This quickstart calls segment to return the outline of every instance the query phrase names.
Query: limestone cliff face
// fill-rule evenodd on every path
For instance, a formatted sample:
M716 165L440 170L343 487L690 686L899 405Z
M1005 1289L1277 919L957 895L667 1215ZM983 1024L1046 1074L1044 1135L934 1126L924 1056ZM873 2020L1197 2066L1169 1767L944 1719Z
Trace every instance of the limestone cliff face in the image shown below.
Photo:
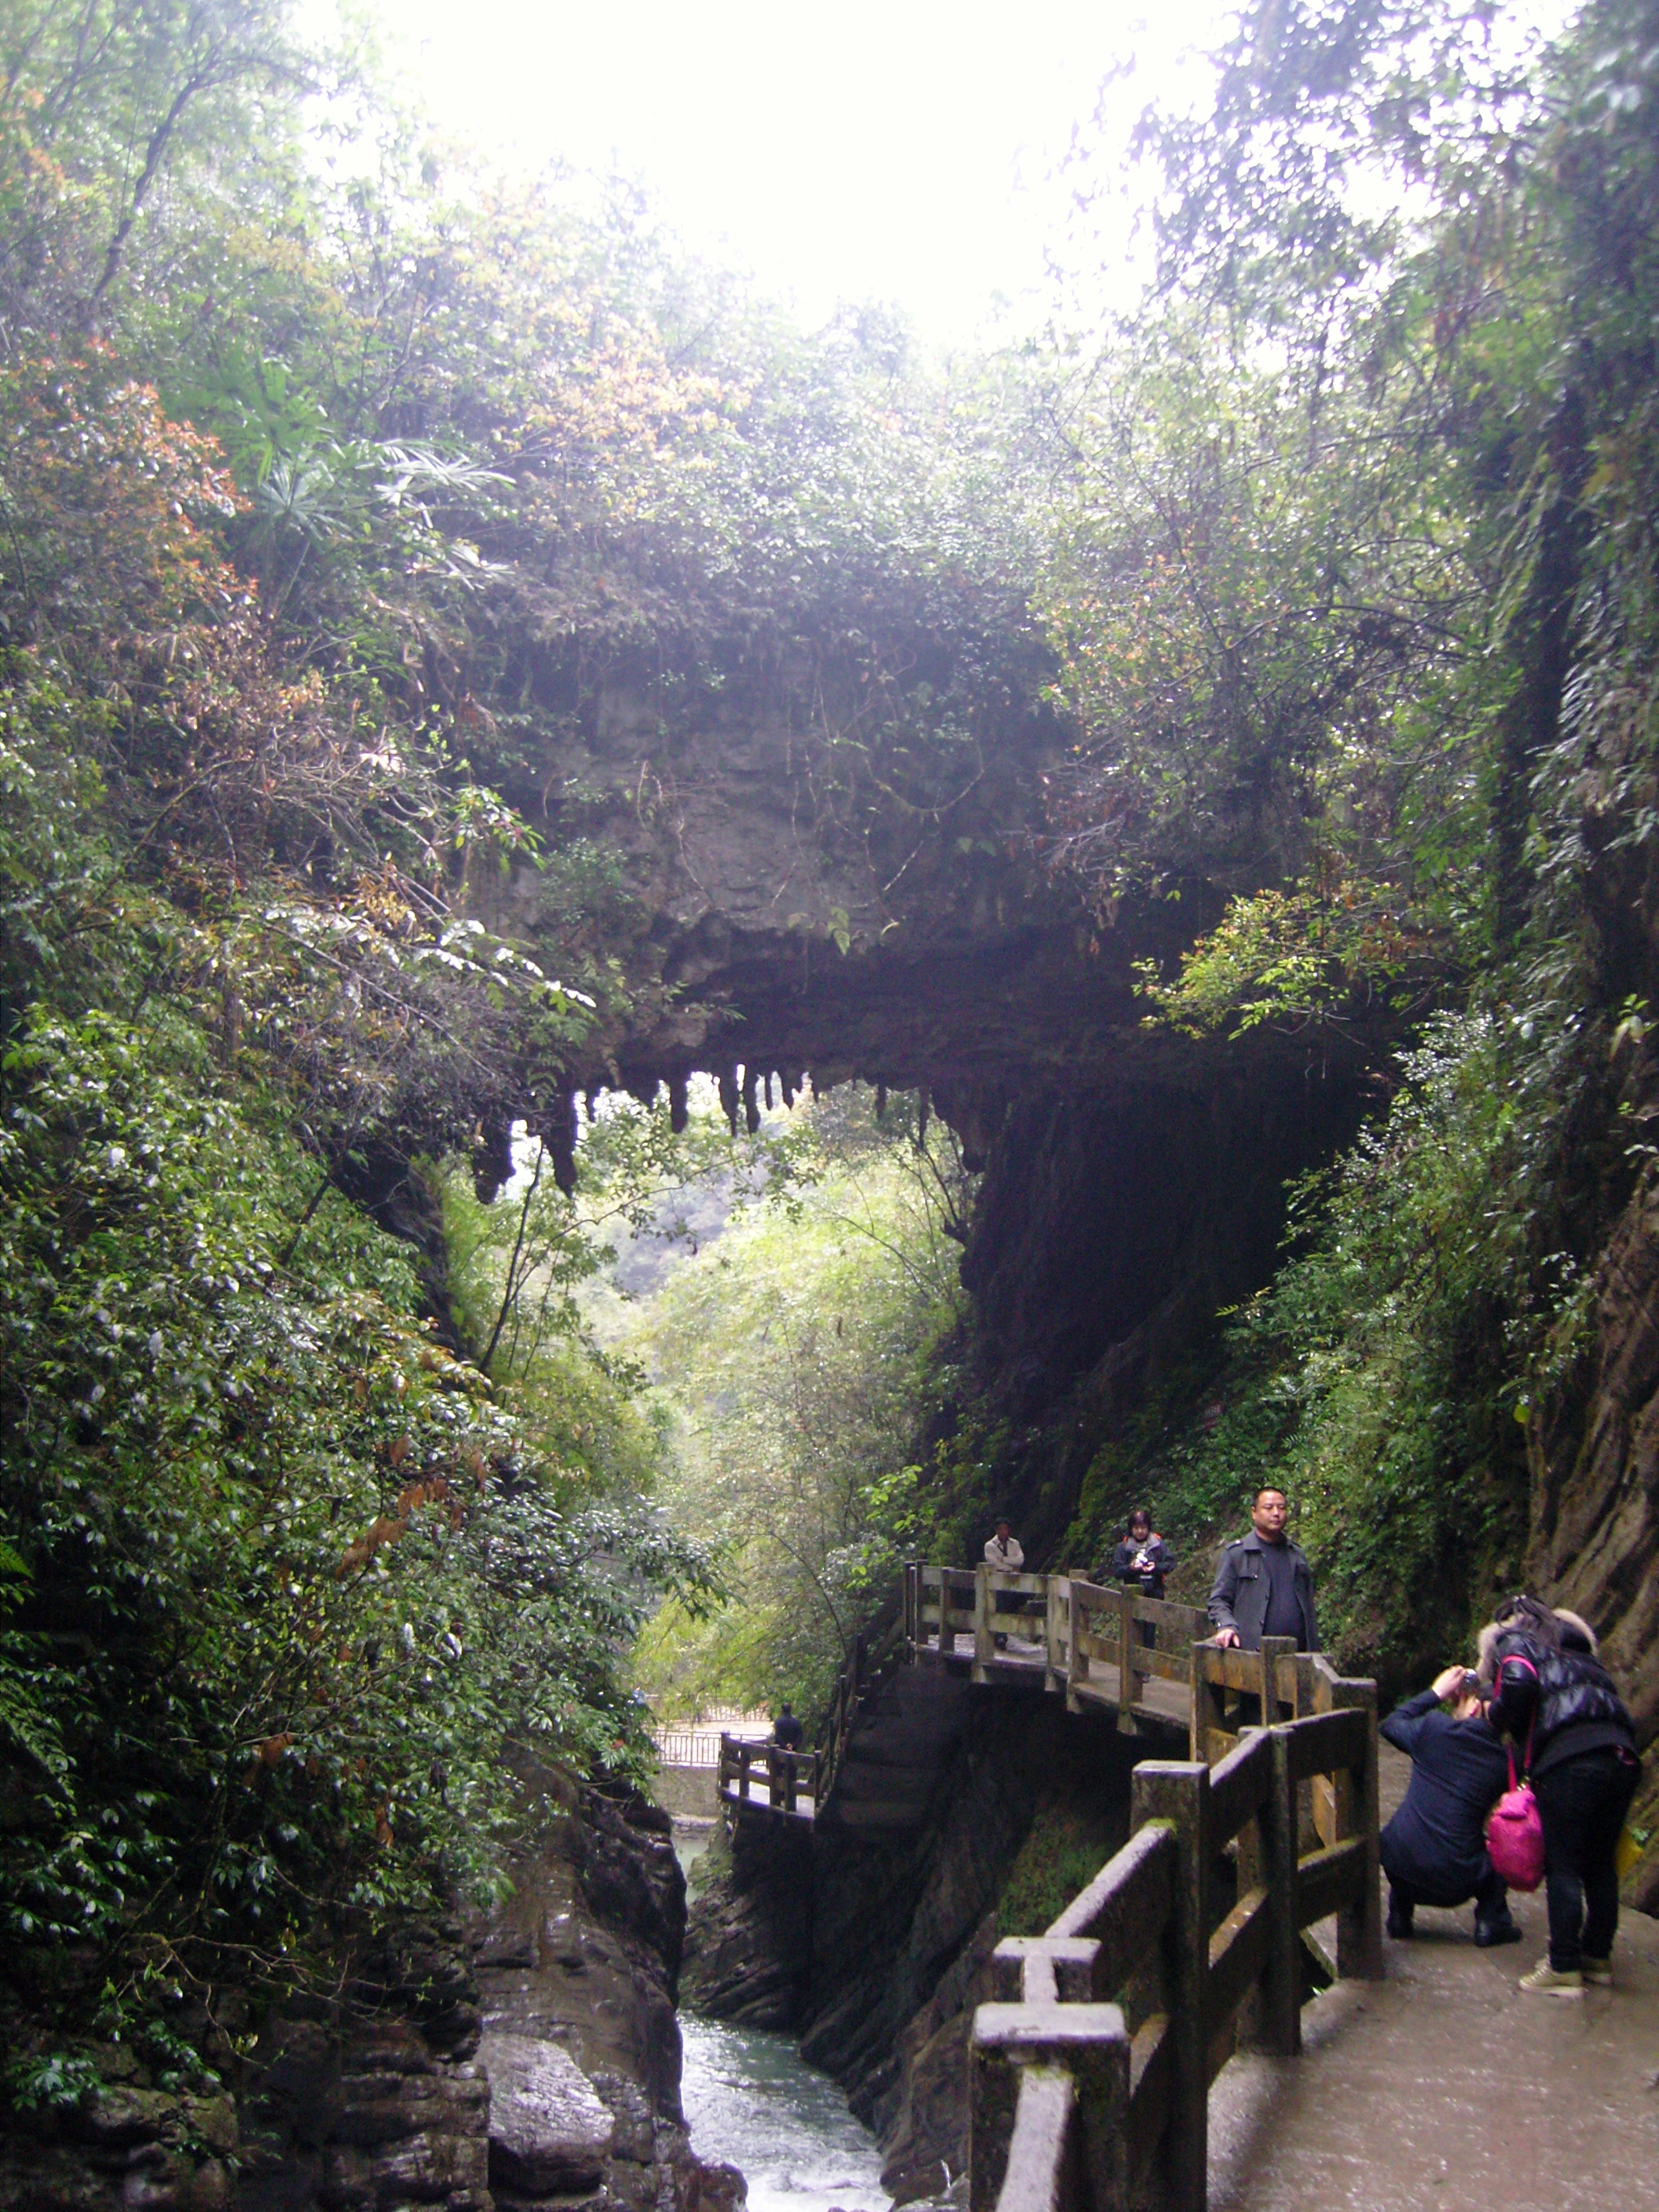
M1589 1342L1566 1388L1533 1424L1528 1437L1533 1480L1532 1528L1527 1579L1552 1601L1577 1611L1598 1629L1604 1657L1630 1703L1650 1769L1632 1817L1637 1827L1659 1832L1659 1784L1650 1748L1659 1735L1659 1178L1650 1166L1613 1226L1595 1270ZM1625 1886L1627 1899L1649 1911L1659 1912L1659 1838Z
M1602 1085L1572 1133L1568 1172L1577 1193L1586 1317L1559 1387L1532 1415L1527 1433L1532 1488L1527 1579L1552 1601L1580 1612L1599 1632L1604 1656L1631 1705L1650 1770L1632 1819L1652 1835L1643 1863L1625 1885L1628 1899L1659 1913L1659 1774L1652 1747L1659 1739L1659 840L1619 838L1617 815L1590 807L1582 825L1589 865L1583 883L1584 953L1603 1005L1635 1016L1613 1026ZM1650 809L1656 787L1649 780L1639 796Z
M1133 965L1149 954L1164 963L1217 918L1223 893L1249 874L1182 883L1181 896L1091 914L1044 867L1045 779L1064 775L1065 735L1039 703L1042 672L1012 659L975 708L961 744L879 757L849 740L857 702L815 712L813 685L837 682L832 670L732 671L696 700L671 701L637 669L594 677L585 705L518 775L511 793L556 844L580 836L611 890L555 869L478 884L481 911L526 937L623 957L632 1012L607 1021L553 1093L521 1102L569 1176L579 1091L591 1083L677 1089L696 1067L721 1074L733 1118L755 1103L769 1073L922 1090L986 1176L963 1267L975 1306L968 1364L1008 1443L996 1480L1035 1563L1052 1559L1091 1461L1170 1373L1212 1340L1217 1312L1267 1283L1279 1260L1285 1182L1339 1154L1370 1108L1379 1036L1201 1042L1145 1029ZM1529 1578L1593 1620L1632 1695L1646 1741L1659 1726L1653 1591L1659 1527L1652 1367L1655 1218L1651 1177L1632 1195L1628 1148L1659 1096L1651 1040L1646 1076L1626 1070L1572 1130L1571 1250L1595 1285L1590 1342L1554 1401L1534 1415ZM1579 889L1587 1004L1659 1006L1659 851L1615 837L1613 820L1583 827L1589 865ZM503 1129L480 1148L486 1183L506 1161ZM895 693L943 679L920 659Z
M0 2207L6 2212L366 2212L419 2205L441 2212L571 2212L613 2206L635 2212L735 2212L744 2186L732 2168L703 2166L692 2154L679 2104L680 2045L674 2003L684 1918L684 1887L663 1816L635 1799L614 1803L544 1773L536 1793L554 1809L522 1835L508 1868L513 1891L501 1910L467 1922L400 1923L383 1939L343 1959L337 1994L289 2001L264 2022L250 2057L240 2062L222 2022L239 2011L234 1992L178 2026L228 2077L225 2094L202 2097L159 2087L131 2053L113 2045L91 2051L100 2086L58 2112L17 2118L0 2149Z
M1591 1330L1578 1388L1551 1407L1528 1436L1534 1482L1529 1577L1556 1602L1581 1612L1599 1628L1604 1653L1648 1735L1659 1729L1659 1178L1650 1170L1617 1220L1595 1273Z

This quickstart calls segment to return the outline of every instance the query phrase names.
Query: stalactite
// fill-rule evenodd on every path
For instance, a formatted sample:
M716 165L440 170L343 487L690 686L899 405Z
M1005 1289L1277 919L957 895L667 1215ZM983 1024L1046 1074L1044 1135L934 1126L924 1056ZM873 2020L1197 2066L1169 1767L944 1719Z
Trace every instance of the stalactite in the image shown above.
M763 1078L763 1097L766 1111L769 1114L773 1109L773 1073L768 1070Z
M490 1116L481 1122L475 1141L471 1161L475 1194L481 1203L490 1204L501 1188L511 1179L514 1170L511 1121L503 1117Z
M780 1079L783 1100L786 1107L793 1109L799 1087L801 1079L799 1071L785 1070Z
M584 1100L586 1116L588 1127L592 1127L595 1123L597 1099L599 1094L597 1087L590 1085L586 1091Z
M671 1127L674 1134L682 1133L687 1127L689 1120L688 1079L683 1073L668 1078Z
M557 1095L548 1115L544 1133L552 1161L556 1185L568 1196L573 1194L575 1188L575 1154L579 1133L574 1087L566 1087Z
M742 1094L746 1130L750 1135L755 1134L759 1127L760 1112L757 1097L758 1072L752 1065L746 1065L744 1071Z
M739 1094L736 1066L730 1066L720 1071L718 1077L718 1089L720 1105L726 1115L731 1133L735 1138L737 1133Z

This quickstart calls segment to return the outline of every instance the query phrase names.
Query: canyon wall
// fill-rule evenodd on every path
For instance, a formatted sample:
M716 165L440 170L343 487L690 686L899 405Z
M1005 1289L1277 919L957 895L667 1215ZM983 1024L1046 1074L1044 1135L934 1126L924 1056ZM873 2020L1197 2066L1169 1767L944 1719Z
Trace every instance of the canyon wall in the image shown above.
M663 712L642 671L604 675L512 793L555 842L577 833L613 872L611 907L528 868L480 887L481 911L556 957L601 941L624 962L631 996L605 1017L562 1085L524 1105L570 1176L580 1090L609 1082L679 1100L694 1068L718 1073L733 1121L758 1103L769 1074L826 1085L852 1079L923 1093L984 1176L962 1267L973 1302L967 1380L1004 1442L988 1480L1038 1566L1054 1565L1091 1467L1158 1396L1172 1419L1193 1414L1180 1391L1209 1386L1218 1315L1268 1283L1282 1255L1286 1182L1333 1160L1389 1097L1389 1018L1380 1006L1315 1030L1200 1038L1146 1024L1140 963L1170 968L1234 891L1272 874L1279 860L1246 823L1220 825L1231 863L1170 871L1158 894L1090 905L1052 864L1048 792L1065 772L1066 734L1041 702L1042 670L1013 659L982 700L974 744L951 755L933 747L928 785L847 765L852 755L816 733L802 672L739 672ZM1566 1231L1583 1278L1596 1283L1590 1334L1553 1401L1532 1413L1529 1577L1544 1595L1587 1613L1629 1687L1645 1742L1659 1728L1650 1563L1659 1553L1659 1462L1649 1368L1654 1211L1632 1163L1659 1095L1653 1036L1611 1087L1594 1084L1568 1133ZM1608 1006L1659 1006L1659 892L1652 854L1609 838L1587 865L1581 890L1589 994ZM502 1130L483 1133L485 1186L506 1155Z
M17 2119L0 2150L0 2207L6 2212L365 2212L419 2205L446 2212L562 2212L611 2205L633 2212L735 2212L744 2187L733 2169L704 2166L692 2154L679 2104L680 2045L675 2008L685 1893L665 1816L636 1798L609 1799L543 1772L534 1792L549 1811L527 1824L505 1868L513 1888L499 1909L433 1922L398 1919L383 1939L342 1953L337 1987L286 2001L255 2028L242 1995L229 1988L174 2007L173 2031L221 2080L181 2089L176 2071L115 2041L77 2051L81 2094Z

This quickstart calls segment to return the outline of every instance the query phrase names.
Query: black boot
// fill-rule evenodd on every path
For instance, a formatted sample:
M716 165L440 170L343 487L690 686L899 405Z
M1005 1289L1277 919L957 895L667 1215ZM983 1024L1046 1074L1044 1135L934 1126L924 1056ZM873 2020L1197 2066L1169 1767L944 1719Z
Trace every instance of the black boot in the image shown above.
M1413 1900L1396 1885L1391 1885L1386 1924L1387 1936L1396 1941L1410 1940L1413 1934Z
M1505 1903L1492 1908L1476 1907L1474 1939L1476 1948L1489 1948L1520 1941L1522 1934Z

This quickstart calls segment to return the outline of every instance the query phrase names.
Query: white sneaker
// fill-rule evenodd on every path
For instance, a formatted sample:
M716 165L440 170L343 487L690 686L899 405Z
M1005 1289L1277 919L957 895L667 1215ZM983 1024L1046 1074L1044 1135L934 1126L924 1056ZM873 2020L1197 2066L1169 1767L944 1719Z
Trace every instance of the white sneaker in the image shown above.
M1578 1968L1558 1972L1552 1968L1546 1958L1528 1973L1520 1978L1517 1985L1521 1990L1530 1993L1546 1993L1565 1997L1580 1997L1583 1995L1584 1976Z

